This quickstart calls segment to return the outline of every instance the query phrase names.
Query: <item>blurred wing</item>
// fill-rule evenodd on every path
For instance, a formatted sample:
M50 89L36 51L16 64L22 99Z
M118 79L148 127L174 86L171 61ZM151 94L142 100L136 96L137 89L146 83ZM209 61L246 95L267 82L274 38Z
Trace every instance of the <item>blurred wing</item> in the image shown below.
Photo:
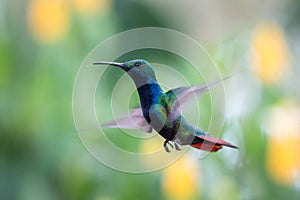
M169 99L173 99L170 103L170 111L169 118L170 120L175 119L180 115L180 106L184 103L191 98L192 95L199 95L209 90L207 89L225 80L230 78L236 74L234 74L218 80L217 80L213 82L201 85L194 86L190 87L182 87L176 88L165 93L169 96L173 96L174 97Z
M152 127L145 119L143 115L142 110L141 108L137 108L129 111L126 116L120 118L115 120L115 121L110 122L103 125L100 127L111 128L117 128L132 129L139 130L150 133L152 132Z

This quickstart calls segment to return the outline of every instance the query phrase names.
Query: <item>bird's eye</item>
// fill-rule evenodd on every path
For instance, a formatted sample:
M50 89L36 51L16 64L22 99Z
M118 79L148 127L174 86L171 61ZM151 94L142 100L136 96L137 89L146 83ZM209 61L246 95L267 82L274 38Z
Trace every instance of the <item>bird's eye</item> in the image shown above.
M141 62L137 62L133 65L136 67L138 67L142 65L142 63Z

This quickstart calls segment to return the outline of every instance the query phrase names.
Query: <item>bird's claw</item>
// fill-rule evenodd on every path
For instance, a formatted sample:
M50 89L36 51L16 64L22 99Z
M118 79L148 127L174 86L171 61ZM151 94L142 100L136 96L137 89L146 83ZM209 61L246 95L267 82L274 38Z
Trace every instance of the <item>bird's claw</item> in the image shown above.
M167 139L163 144L163 146L165 150L165 151L169 153L170 151L168 147L168 143L172 149L173 148L175 147L170 143L169 142Z
M167 143L164 142L163 146L166 152L170 153L170 151L168 147L167 148Z
M178 152L179 151L181 150L177 143L175 142L174 141L175 148Z
M169 153L170 151L168 147L168 145L172 148L174 148L175 145L175 149L178 151L180 151L181 150L179 146L175 141L174 143L174 147L167 139L163 144L163 146L165 150L165 151Z

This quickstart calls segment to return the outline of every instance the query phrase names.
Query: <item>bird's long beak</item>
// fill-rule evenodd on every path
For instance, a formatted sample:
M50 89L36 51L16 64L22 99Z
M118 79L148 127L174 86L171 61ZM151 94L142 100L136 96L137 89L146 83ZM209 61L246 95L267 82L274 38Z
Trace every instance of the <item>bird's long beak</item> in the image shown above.
M129 72L129 67L124 63L112 62L98 61L99 62L94 62L93 65L107 65L116 66L121 68L127 72L128 70Z
M102 61L97 61L99 62L94 62L93 65L107 65L116 66L122 69L127 72L131 69L130 68L126 63L110 62Z
M125 66L124 63L112 62L106 62L98 61L100 62L95 62L92 64L97 65L110 65L119 67L123 68Z

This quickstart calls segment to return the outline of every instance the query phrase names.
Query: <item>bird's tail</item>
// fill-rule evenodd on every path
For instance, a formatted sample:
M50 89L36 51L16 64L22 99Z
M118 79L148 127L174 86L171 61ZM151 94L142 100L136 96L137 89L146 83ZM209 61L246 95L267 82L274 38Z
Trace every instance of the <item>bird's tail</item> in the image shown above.
M207 134L205 135L196 135L191 145L192 147L203 150L211 152L215 152L222 148L224 146L225 146L238 149L238 147L230 143L220 139L214 138L211 136Z

